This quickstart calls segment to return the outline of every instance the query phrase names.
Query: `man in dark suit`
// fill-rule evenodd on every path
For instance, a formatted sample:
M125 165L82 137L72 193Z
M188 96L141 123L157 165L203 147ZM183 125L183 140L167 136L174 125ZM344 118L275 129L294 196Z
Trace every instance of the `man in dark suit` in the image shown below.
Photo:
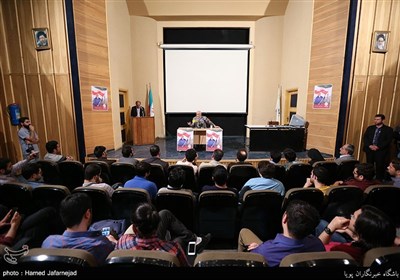
M145 111L144 107L141 106L141 102L140 101L136 101L136 106L134 107L132 107L131 112L131 116L134 117L144 117L145 115Z
M390 146L392 142L393 136L393 130L391 127L384 125L383 121L386 117L382 114L376 114L374 120L374 125L369 126L366 130L364 134L364 151L366 154L368 164L369 163L375 164L376 174L376 179L381 180L381 182L384 177L385 171L388 164L387 162L390 151Z

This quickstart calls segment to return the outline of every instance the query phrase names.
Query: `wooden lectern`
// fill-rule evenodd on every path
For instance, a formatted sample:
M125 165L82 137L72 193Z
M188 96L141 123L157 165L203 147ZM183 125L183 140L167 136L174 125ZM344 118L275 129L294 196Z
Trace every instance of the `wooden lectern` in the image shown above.
M136 145L141 145L154 144L155 142L155 128L154 117L131 117L131 125L133 144Z

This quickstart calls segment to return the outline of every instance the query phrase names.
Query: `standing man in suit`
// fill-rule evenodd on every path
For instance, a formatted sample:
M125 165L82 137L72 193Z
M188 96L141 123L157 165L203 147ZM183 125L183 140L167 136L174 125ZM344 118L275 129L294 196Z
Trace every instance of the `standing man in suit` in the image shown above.
M366 154L367 159L367 163L375 164L376 174L376 179L382 181L384 178L385 171L388 164L387 162L390 151L390 146L392 142L393 136L393 130L391 127L384 125L383 120L384 122L385 116L382 114L376 114L374 120L374 124L368 127L364 134L364 151Z
M145 111L144 107L141 106L141 102L140 101L136 101L136 106L134 107L132 107L131 112L131 116L134 117L144 117L145 115Z

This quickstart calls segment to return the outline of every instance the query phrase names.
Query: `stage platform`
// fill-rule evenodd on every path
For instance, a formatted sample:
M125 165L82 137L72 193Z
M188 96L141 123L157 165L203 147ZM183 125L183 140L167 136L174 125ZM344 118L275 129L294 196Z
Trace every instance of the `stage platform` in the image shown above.
M176 137L168 137L166 138L157 138L156 143L160 148L161 158L172 163L184 158L184 152L178 152L177 149ZM236 159L237 150L241 148L247 148L249 151L249 139L244 137L230 136L224 136L223 141L223 148L224 154L223 161L231 161ZM149 150L151 145L134 145L135 151L134 158L142 159L150 157L150 154ZM268 151L250 151L248 159L251 161L258 161L264 159L269 159L270 155ZM195 148L198 153L198 162L210 160L212 152L206 152L204 146L197 146ZM108 151L108 157L118 159L122 157L121 148L117 150ZM298 161L308 162L307 151L297 152ZM325 159L329 161L334 159L333 155L326 154L322 153ZM282 163L285 162L283 158Z

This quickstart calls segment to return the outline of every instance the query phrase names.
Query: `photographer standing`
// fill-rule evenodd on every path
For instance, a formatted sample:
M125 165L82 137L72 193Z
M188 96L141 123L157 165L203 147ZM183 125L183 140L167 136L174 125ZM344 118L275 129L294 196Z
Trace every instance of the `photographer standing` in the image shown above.
M26 159L31 153L36 154L36 158L34 161L38 160L40 156L40 151L38 146L39 140L38 134L36 132L34 127L31 123L30 119L27 117L21 117L19 120L21 127L18 132L19 141L21 146L23 158Z

